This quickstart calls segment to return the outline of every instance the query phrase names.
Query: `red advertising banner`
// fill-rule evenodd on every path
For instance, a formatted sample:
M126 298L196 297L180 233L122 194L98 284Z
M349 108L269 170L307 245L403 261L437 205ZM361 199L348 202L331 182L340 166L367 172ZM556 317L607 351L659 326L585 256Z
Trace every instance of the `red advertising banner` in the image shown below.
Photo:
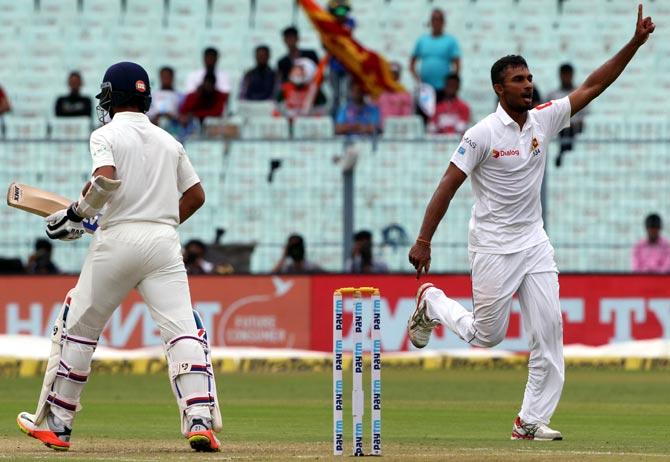
M310 314L309 307L310 283L308 278L235 276L227 277L202 276L189 279L193 305L201 315L213 346L292 348L306 349L310 347ZM49 335L53 321L60 311L65 295L76 283L76 277L0 277L0 334L16 334ZM132 292L110 319L102 335L101 344L117 348L135 348L161 344L160 335L143 302L137 292Z
M564 325L564 343L596 346L611 343L656 338L670 338L670 276L643 275L561 275L559 279ZM470 277L465 275L432 275L419 282L411 275L343 276L313 276L312 281L312 350L332 351L332 298L334 289L351 286L373 286L380 289L382 297L382 348L386 351L406 351L412 348L406 336L406 323L414 308L414 299L418 285L429 280L467 308L472 309ZM521 311L519 303L515 300L512 307L508 331L505 339L497 348L514 351L527 351L527 340L521 328ZM440 327L433 333L428 349L461 349L470 347L454 334ZM351 328L353 301L344 299L344 350L351 350ZM364 330L369 336L371 319L369 304L364 303Z
M202 316L213 346L292 348L328 351L332 349L332 296L335 288L351 286L376 286L382 291L382 348L386 351L404 351L411 349L406 334L406 323L414 307L414 296L419 283L412 275L355 276L347 275L319 275L298 277L252 276L202 276L189 278L193 304ZM656 338L670 338L670 276L604 275L560 275L561 303L564 321L564 340L566 344L604 345L609 343ZM48 335L67 291L77 282L75 277L0 277L0 334ZM102 344L117 348L134 348L161 344L160 336L139 295L133 292L110 319L103 333ZM464 275L431 275L429 280L468 308L472 308L470 278ZM521 328L520 307L517 301L513 304L507 336L498 348L514 351L527 351L527 340ZM428 348L437 349L461 349L470 347L450 332L438 327ZM353 302L345 299L344 308L344 347L349 350ZM371 318L367 302L364 313L364 330L369 334Z

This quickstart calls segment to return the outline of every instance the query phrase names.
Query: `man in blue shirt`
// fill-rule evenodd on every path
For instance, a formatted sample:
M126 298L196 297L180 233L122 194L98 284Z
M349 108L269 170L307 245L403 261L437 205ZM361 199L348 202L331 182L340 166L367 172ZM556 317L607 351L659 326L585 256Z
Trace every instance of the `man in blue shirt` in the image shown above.
M460 68L460 48L456 39L452 36L444 33L445 19L444 12L440 9L433 9L431 16L431 34L424 34L418 39L410 61L410 70L416 79L429 84L436 90L437 101L442 98L446 77L452 73L459 74ZM420 70L417 74L416 65L417 60L420 61Z
M380 128L380 114L378 108L374 105L366 103L363 89L357 82L353 82L350 88L350 101L339 109L336 119L335 133L339 135L373 135L379 132Z

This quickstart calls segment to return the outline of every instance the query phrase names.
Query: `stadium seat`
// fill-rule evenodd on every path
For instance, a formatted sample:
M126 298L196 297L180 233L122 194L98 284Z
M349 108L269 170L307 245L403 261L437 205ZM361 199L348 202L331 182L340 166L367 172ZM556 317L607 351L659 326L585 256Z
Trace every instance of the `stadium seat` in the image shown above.
M242 128L242 137L248 139L288 139L289 135L289 129L288 122L285 118L267 117L250 117Z
M244 118L259 117L267 117L272 115L275 109L275 103L272 101L251 101L239 100L237 103L237 109L236 114Z
M47 136L47 124L45 119L40 117L8 116L4 118L5 132L5 138L9 140L24 140L45 139Z
M298 139L323 139L332 138L334 135L334 126L332 118L328 117L300 117L293 120L293 138Z
M49 121L51 139L58 140L86 140L89 138L91 131L91 119L88 117L75 117L71 118L54 118Z
M423 137L425 132L422 119L418 116L405 116L401 117L387 117L384 121L384 137L392 139L419 139Z

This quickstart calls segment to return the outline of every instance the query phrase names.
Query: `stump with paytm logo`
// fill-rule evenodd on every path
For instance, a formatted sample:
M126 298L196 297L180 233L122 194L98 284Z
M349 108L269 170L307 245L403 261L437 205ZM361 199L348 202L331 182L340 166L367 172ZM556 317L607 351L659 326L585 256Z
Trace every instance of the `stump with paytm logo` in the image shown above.
M344 365L343 354L344 297L349 296L353 299L352 352L351 367L353 372L352 393L353 442L352 455L357 456L365 455L363 448L363 421L365 400L363 386L363 314L364 300L366 296L371 305L371 390L370 394L371 412L371 448L370 455L381 455L381 409L382 405L381 394L381 301L379 289L371 287L349 288L335 289L333 298L333 455L344 455L344 430L343 415L344 395L343 372Z

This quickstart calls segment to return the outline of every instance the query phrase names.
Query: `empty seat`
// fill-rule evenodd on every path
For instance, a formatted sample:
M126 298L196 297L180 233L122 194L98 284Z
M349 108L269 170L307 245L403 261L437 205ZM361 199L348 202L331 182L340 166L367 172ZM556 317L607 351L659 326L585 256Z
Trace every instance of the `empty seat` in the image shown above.
M253 117L248 119L246 123L242 128L242 137L248 139L288 139L289 135L289 127L288 122L285 118L271 117Z
M392 139L418 139L423 137L425 132L422 119L418 116L405 116L401 117L387 117L384 121L384 137Z
M293 123L293 137L296 139L323 139L332 138L334 135L334 126L332 118L328 117L301 117L295 119Z
M31 117L9 116L4 119L5 129L5 138L14 140L29 139L45 139L47 136L47 124L45 119L41 117Z
M53 118L49 123L51 130L51 138L55 140L86 140L89 138L91 131L91 119L88 117L73 117L71 118Z

